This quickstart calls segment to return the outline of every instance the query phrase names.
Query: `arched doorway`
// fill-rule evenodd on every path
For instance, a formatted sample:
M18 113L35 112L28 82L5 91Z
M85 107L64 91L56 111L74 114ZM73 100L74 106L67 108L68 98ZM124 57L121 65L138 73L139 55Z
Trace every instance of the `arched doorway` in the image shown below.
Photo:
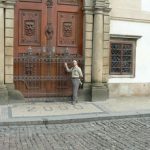
M82 60L82 51L83 29L82 1L83 0L18 0L15 7L15 20L14 61L14 78L15 88L21 91L25 97L40 97L71 96L71 87L70 76L65 72L64 65L65 60L70 64L73 59L78 59L81 64Z

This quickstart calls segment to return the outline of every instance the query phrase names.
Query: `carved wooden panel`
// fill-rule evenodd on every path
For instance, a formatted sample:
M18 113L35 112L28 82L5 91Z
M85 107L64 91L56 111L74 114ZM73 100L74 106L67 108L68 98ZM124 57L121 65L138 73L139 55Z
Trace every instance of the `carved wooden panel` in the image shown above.
M77 46L77 31L78 33L77 28L77 15L76 13L72 13L58 12L58 35L57 42L58 46L75 46L73 47Z
M20 10L19 15L19 45L32 45L30 46L34 45L39 46L41 45L40 35L41 37L41 11L35 10Z
M18 0L21 2L42 2L42 0Z
M58 0L58 4L69 5L79 5L79 0Z

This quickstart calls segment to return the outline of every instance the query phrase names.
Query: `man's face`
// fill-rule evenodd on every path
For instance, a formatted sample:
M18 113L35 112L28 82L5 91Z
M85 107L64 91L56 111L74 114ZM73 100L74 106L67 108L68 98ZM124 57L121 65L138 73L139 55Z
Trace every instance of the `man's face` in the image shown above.
M75 59L73 62L73 66L76 66L77 65L77 61Z

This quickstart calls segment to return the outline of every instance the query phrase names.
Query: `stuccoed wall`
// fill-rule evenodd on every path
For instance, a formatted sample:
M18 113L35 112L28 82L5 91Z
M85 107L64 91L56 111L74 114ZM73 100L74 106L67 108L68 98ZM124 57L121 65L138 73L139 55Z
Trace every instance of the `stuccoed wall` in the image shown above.
M112 19L119 20L124 20L140 22L141 20L141 22L145 22L150 21L150 4L149 0L119 0L120 1L116 0L110 0L110 4L112 9L110 15Z
M110 97L125 96L149 96L150 94L150 70L149 66L150 62L150 53L149 49L150 45L149 38L150 40L150 2L147 0L135 0L133 1L129 0L123 1L125 0L110 0L112 10L110 14L111 16L110 30L110 34L117 35L127 35L138 36L142 37L137 40L135 56L135 76L131 78L110 78L109 81L109 93Z

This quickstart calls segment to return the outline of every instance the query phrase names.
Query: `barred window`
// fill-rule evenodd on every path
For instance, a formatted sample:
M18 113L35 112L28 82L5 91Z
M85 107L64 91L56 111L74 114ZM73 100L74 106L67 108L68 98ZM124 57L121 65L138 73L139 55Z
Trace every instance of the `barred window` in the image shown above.
M113 40L115 41L111 41L110 46L110 75L133 75L134 73L134 57L135 41L119 40Z

